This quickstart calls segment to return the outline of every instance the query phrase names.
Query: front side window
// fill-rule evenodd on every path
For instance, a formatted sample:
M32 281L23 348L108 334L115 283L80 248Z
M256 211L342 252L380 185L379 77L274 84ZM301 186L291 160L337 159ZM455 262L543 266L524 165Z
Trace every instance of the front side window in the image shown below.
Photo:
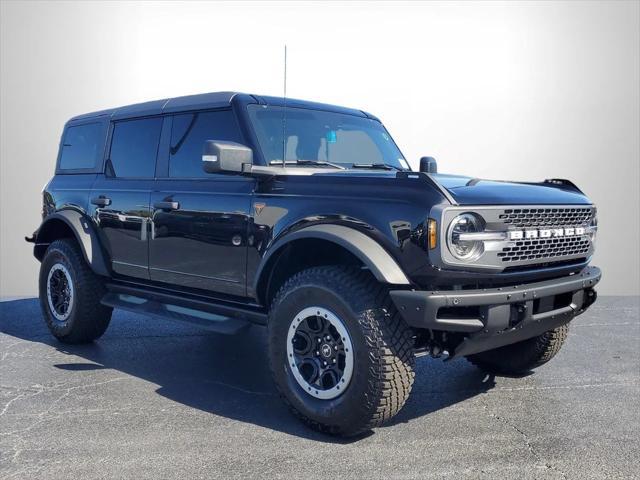
M61 155L59 168L63 170L88 169L92 169L96 167L103 153L104 147L105 128L99 123L91 123L82 125L72 126L67 128L63 138Z
M347 168L381 165L399 169L409 168L406 161L386 130L379 121L365 117L310 109L257 105L249 105L248 110L251 121L267 164L282 164L283 160L288 164L299 162L327 162Z
M200 112L177 115L173 116L169 165L169 176L175 178L189 178L204 177L208 175L203 169L202 164L203 147L206 140L222 140L242 143L240 132L233 114L231 110Z
M114 127L109 161L107 163L107 174L114 177L127 178L153 178L155 174L155 166L162 125L162 117L117 122Z

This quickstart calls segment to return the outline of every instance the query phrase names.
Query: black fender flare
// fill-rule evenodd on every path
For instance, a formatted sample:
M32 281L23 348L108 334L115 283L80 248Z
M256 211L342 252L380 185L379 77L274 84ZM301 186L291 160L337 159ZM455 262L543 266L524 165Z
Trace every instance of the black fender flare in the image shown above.
M301 229L285 235L274 243L263 257L257 270L254 282L254 291L256 291L270 259L286 245L296 240L310 238L324 240L335 243L349 251L366 265L379 282L396 285L411 285L410 281L396 261L377 241L356 229L336 224L320 224Z
M98 235L89 218L85 215L75 210L66 209L58 211L47 216L42 223L34 236L34 240L36 244L35 248L51 243L46 237L47 230L57 221L61 221L65 223L73 233L82 252L85 259L94 273L105 276L109 276L110 272L100 243Z

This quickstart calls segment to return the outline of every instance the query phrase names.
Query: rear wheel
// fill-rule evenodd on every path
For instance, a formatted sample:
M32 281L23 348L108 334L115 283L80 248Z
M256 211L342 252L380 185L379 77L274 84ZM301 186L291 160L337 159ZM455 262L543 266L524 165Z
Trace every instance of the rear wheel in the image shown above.
M412 331L404 322L389 299L386 288L375 281L368 272L342 267L327 266L309 269L297 274L286 282L275 298L270 313L268 330L270 363L274 379L282 397L296 416L312 428L326 433L349 436L366 431L381 424L398 413L408 398L414 379L414 356Z
M553 330L548 331L539 336L506 346L472 355L466 357L470 362L488 373L497 374L516 375L525 373L546 363L554 357L560 350L568 334L568 325L564 325Z
M48 248L42 261L39 280L39 294L41 307L46 324L53 335L64 343L84 343L89 342L101 336L109 325L112 309L101 305L100 301L105 292L101 278L90 269L75 242L69 239L61 239L53 242Z

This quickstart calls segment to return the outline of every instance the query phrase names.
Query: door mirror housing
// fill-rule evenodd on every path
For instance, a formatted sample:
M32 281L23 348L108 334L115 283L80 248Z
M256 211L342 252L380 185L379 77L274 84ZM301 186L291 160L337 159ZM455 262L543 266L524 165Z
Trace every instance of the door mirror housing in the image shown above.
M420 166L419 171L426 173L433 174L437 173L437 164L436 160L432 157L422 157L420 160Z
M243 145L234 142L214 140L207 140L204 144L202 159L203 163L203 170L208 173L250 173L253 159L253 153L251 149Z

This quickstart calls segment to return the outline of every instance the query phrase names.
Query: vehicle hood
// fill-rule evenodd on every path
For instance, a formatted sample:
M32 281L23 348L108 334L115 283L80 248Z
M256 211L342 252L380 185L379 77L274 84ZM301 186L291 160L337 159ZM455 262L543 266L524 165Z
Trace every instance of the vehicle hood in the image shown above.
M471 177L454 175L438 174L433 174L429 177L448 192L456 203L462 205L484 205L509 204L513 205L570 204L591 204L590 200L574 186L549 183L524 183L476 179Z

